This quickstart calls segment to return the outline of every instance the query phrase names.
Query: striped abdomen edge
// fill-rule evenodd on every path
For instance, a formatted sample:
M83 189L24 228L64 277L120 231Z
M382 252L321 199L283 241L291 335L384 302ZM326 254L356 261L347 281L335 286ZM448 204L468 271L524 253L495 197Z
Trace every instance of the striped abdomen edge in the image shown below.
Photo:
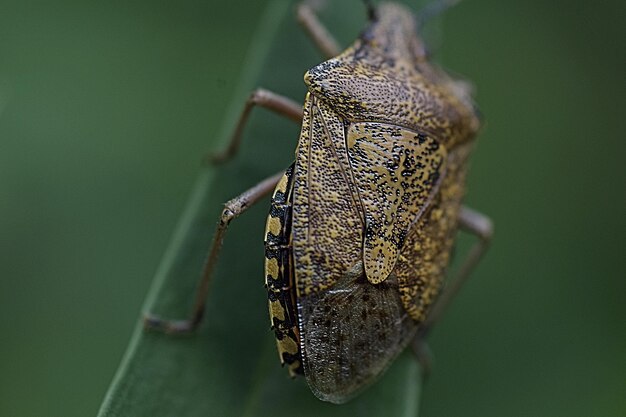
M293 275L291 245L293 172L294 165L290 165L277 185L272 198L270 211L267 221L265 235L265 280L268 293L270 319L277 343L278 351L282 365L287 364L291 377L303 373L298 330L298 322L295 305L295 288L293 284Z

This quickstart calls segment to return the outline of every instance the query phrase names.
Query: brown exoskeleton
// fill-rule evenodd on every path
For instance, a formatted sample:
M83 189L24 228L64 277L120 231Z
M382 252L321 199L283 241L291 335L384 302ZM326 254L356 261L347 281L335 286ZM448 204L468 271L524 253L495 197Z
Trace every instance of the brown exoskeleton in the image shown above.
M226 204L211 248L191 318L183 322L147 317L146 326L171 332L185 332L194 329L201 320L209 282L227 226L249 206L274 190L265 236L265 271L270 315L281 360L293 375L303 374L317 398L337 403L345 402L378 377L409 343L422 339L483 254L492 234L492 223L481 214L462 206L467 163L480 123L466 83L453 79L430 61L418 33L417 21L405 7L389 2L370 10L370 24L352 46L342 52L305 2L297 9L300 20L329 59L308 71L304 78L309 89L303 106L265 90L257 90L250 96L228 149L213 160L225 160L237 150L242 129L253 105L264 106L303 123L294 164L284 172L265 180ZM451 285L440 294L456 233L462 227L480 238L463 263Z

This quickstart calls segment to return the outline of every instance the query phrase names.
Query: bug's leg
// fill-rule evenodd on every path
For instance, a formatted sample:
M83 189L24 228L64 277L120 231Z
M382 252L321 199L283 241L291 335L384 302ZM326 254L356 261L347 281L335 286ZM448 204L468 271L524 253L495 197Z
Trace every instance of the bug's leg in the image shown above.
M296 13L297 19L317 47L326 58L331 58L337 56L342 51L338 43L318 18L316 11L319 6L318 1L305 0L298 4Z
M208 163L217 164L225 162L235 155L239 148L243 131L253 107L260 106L273 111L299 123L301 122L303 115L302 105L289 98L280 95L264 89L259 88L252 92L246 102L243 110L240 115L234 131L225 149L221 151L208 155L206 159Z
M209 290L209 286L214 268L216 264L226 231L230 222L241 214L248 208L272 191L284 173L281 172L264 180L238 196L225 203L211 246L204 264L196 292L193 307L189 318L185 320L167 320L148 314L144 318L145 329L177 334L189 333L196 329L202 319Z
M431 357L430 352L425 342L425 337L434 324L440 319L443 313L448 307L486 251L493 235L493 223L488 217L467 207L463 206L461 209L459 219L459 227L464 230L478 237L479 240L472 246L457 272L450 285L445 288L441 295L435 303L428 317L421 327L411 345L414 352L427 375L431 367Z

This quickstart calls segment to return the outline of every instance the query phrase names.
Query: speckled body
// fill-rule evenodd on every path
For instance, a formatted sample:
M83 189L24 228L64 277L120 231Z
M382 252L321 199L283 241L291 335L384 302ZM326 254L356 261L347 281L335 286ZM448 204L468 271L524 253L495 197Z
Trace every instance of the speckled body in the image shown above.
M411 13L401 5L382 4L377 11L377 17L354 44L338 56L310 69L304 77L309 90L304 105L304 114L295 162L276 187L266 231L266 279L270 302L270 313L280 356L292 375L304 373L313 392L322 400L343 403L377 378L412 339L440 290L454 240L464 189L467 158L480 123L465 84L454 80L427 60Z

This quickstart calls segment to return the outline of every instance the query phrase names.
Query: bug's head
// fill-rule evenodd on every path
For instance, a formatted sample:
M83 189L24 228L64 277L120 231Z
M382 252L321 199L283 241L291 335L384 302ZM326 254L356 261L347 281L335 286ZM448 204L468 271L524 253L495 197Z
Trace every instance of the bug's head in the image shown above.
M425 24L462 0L438 0L432 1L422 8L414 18L412 13L402 5L391 3L384 3L375 8L371 0L363 0L366 8L370 25L361 36L362 40L371 47L377 47L387 53L393 53L392 58L411 56L418 61L427 61L429 57L429 51L421 39L420 33Z

